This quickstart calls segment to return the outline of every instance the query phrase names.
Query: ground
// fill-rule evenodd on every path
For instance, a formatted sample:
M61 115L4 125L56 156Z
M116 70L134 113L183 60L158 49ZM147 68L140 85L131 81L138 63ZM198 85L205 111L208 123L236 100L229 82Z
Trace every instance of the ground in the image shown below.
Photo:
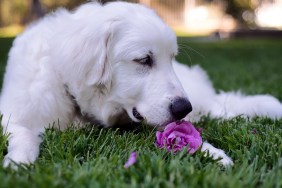
M0 164L0 177L1 187L89 187L169 187L235 187L282 187L282 120L272 120L265 118L257 118L249 121L239 117L226 121L216 120L205 117L199 123L195 123L196 127L203 128L202 136L215 146L223 149L234 161L234 166L230 168L224 168L211 159L204 157L199 151L192 155L182 152L175 155L155 147L154 143L156 130L150 128L145 125L132 130L110 129L102 129L90 127L78 130L68 129L65 133L52 129L48 129L44 137L39 158L34 165L19 169L15 172L10 169L4 169ZM266 93L271 94L282 100L282 52L282 40L263 40L245 39L225 41L206 41L187 38L179 38L180 53L177 59L182 62L190 65L199 64L205 68L212 79L217 89L226 91L239 89L243 92L249 94ZM0 43L0 71L3 76L7 55L12 42L10 38L1 38ZM123 166L132 151L138 151L138 160L136 164L125 170ZM0 136L0 161L1 163L6 152L7 143L6 136Z

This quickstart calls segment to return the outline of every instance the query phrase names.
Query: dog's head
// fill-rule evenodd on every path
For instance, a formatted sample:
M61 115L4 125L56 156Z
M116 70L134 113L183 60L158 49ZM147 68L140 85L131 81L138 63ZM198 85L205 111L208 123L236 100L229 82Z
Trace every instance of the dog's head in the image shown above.
M91 45L97 45L91 58L92 66L87 68L86 81L87 85L92 87L101 88L100 94L100 98L96 96L91 106L88 98L88 102L87 113L97 114L97 109L94 113L92 109L99 107L105 122L108 117L106 124L110 122L110 124L118 122L112 122L109 118L119 121L118 117L122 112L126 112L130 119L137 123L144 120L149 124L157 126L163 125L166 123L184 118L192 109L192 107L173 69L172 64L177 53L177 41L174 32L157 16L155 12L141 5L117 2L104 5L100 22L103 22L98 31L95 32L90 35L97 35ZM106 21L102 21L107 17Z

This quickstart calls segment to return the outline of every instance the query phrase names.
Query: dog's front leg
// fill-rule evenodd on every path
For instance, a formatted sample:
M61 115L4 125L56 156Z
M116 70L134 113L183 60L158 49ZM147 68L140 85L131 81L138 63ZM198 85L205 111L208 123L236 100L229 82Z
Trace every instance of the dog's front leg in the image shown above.
M224 166L232 166L233 164L233 162L231 158L227 156L223 150L216 148L210 144L206 142L204 142L201 149L201 152L204 152L206 156L211 156L214 160L221 159L218 162Z
M38 131L33 131L25 127L10 124L8 130L9 135L8 142L8 152L4 159L4 161L3 166L6 167L10 165L12 165L12 167L16 168L17 167L12 164L14 163L19 164L29 164L34 162L38 156L39 154L39 146L42 140L40 136Z

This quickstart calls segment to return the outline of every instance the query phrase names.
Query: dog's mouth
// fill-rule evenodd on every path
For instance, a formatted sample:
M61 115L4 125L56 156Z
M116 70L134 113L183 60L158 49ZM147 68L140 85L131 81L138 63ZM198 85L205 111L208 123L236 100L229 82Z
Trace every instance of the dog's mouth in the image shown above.
M140 121L143 121L144 119L144 118L137 110L135 106L132 110L132 113L135 118Z
M136 122L140 122L146 120L140 113L135 106L132 110L132 114L135 119L134 121ZM159 130L164 129L165 126L170 123L174 121L176 121L172 118L170 119L165 121L165 122L158 124L151 123L147 122L145 123L149 123L149 124L154 127L158 127Z

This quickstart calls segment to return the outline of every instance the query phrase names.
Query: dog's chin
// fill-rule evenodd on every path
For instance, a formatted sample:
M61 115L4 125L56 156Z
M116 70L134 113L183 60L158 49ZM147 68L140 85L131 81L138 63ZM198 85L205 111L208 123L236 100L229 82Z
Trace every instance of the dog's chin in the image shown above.
M153 127L157 130L159 131L163 131L168 124L174 121L172 120L170 121L166 121L163 123L156 123L145 121L145 123L152 127Z
M157 128L157 130L161 130L160 131L165 129L166 126L170 123L174 121L173 119L169 119L171 120L163 121L165 122L158 124L156 124L153 126Z

